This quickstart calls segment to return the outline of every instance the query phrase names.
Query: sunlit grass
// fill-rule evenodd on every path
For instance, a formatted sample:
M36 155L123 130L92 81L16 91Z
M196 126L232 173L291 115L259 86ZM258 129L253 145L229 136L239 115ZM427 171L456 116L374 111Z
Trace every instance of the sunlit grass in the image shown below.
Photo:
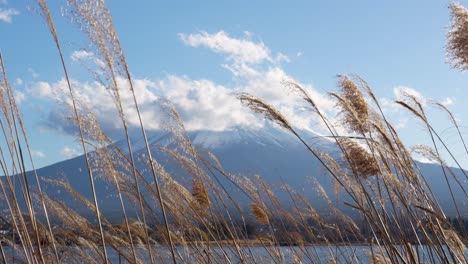
M131 263L159 262L188 263L253 263L264 262L282 263L286 261L281 247L289 247L294 262L320 262L319 250L308 245L322 245L330 254L329 263L341 262L344 254L347 262L365 261L355 256L355 244L365 244L366 260L373 263L418 263L421 258L433 263L466 263L463 225L457 230L437 202L410 151L401 141L396 130L383 113L381 105L368 84L357 75L338 75L339 92L329 94L335 100L341 124L334 124L305 89L293 81L285 82L284 86L298 96L324 126L339 151L331 155L313 147L281 112L262 99L249 94L239 94L238 99L247 107L291 133L320 164L335 186L335 193L329 193L316 181L310 190L318 193L328 205L327 215L323 215L304 195L287 185L283 186L289 201L280 200L275 190L259 176L251 178L230 175L213 154L199 151L192 143L179 115L169 102L162 103L162 113L169 120L166 129L175 140L175 148L159 147L157 154L149 144L129 69L108 9L103 1L69 0L68 11L76 25L86 33L94 52L104 64L99 73L99 81L109 90L118 111L116 118L121 121L127 149L119 149L101 129L92 109L86 109L75 95L77 87L72 86L62 52L60 38L45 0L37 0L38 4L55 43L67 83L71 120L76 126L84 157L92 200L77 192L65 181L27 177L24 162L32 157L25 129L8 80L5 66L1 57L0 124L6 147L0 151L3 177L0 182L1 196L7 208L1 217L12 231L11 236L3 236L0 246L2 262L47 263L75 262L108 263L112 257L109 252ZM433 127L422 103L408 93L404 99L395 102L424 124L433 145L417 147L418 152L439 163L460 221L463 215L452 193L452 188L461 188L466 196L466 173ZM458 5L451 5L453 13L453 29L449 35L449 52L455 67L465 69L466 49L466 10ZM114 197L119 200L122 224L114 224L100 211L94 180L99 176L115 189ZM86 217L64 202L50 196L40 187L46 183L60 187L70 194L92 214L93 218ZM127 117L128 111L136 111L141 135L145 143L145 156L134 157ZM189 182L181 182L152 157L161 154L171 157L190 178ZM350 198L343 204L357 212L357 216L347 215L330 197L341 193ZM440 153L442 149L449 152L452 163L459 165L462 176L446 165ZM124 108L121 97L122 89L130 89L133 101L131 109ZM456 120L444 105L435 105L448 113L457 130L461 144L465 143ZM228 184L248 197L248 202L238 200L227 189ZM254 247L264 247L267 256L252 255ZM129 205L137 208L137 220L128 217ZM116 78L124 78L129 87L120 87ZM414 250L418 246L424 246L427 250ZM37 220L39 215L44 215L44 221ZM156 246L166 247L165 251L158 250Z

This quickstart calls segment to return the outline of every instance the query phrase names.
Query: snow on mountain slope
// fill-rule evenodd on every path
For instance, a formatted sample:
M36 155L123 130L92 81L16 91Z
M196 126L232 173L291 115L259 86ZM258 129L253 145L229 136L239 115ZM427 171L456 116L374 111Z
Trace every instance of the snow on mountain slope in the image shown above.
M275 145L279 147L286 147L291 144L297 145L299 142L295 136L281 128L269 126L263 129L248 129L236 127L223 131L198 130L187 133L195 146L212 150L238 144ZM172 142L173 137L167 131L156 131L147 134L149 144L154 145L169 146ZM145 143L141 135L137 135L131 138L132 146L133 150L138 150L145 149ZM301 131L305 138L317 138L318 140L319 135L312 131ZM127 142L125 140L121 140L115 143L121 149L126 150L127 146ZM321 139L324 143L328 140Z
M320 164L292 134L280 128L270 127L260 130L252 130L236 128L226 131L196 131L188 133L194 145L200 149L206 149L214 153L226 171L236 175L244 176L261 175L271 186L277 186L286 183L302 193L319 208L326 204L316 192L316 187L311 178L315 178L329 194L333 193L333 181ZM87 197L91 197L88 177L83 156L79 156L38 170L39 175L46 178L62 178L66 176L72 186L79 192ZM436 165L419 163L420 168L426 177L432 190L449 215L455 215L448 189L443 176L440 167ZM174 147L173 137L166 132L161 131L148 134L148 140L150 144L153 156L170 172L182 178L184 174L175 162L170 162L170 158L162 153L157 146ZM113 187L98 178L96 185L99 201L104 212L118 214L119 210L118 202L112 194ZM300 131L301 135L313 148L339 156L336 146L330 141L311 131ZM460 209L463 215L468 216L468 208L466 197L460 188L451 180L456 200L461 202ZM137 136L131 140L134 153L138 155L146 153L144 141ZM60 199L64 194L48 184L46 190ZM232 195L236 196L248 206L248 202L242 193L234 190ZM120 141L115 144L126 151L126 141ZM145 177L152 182L152 177L146 172ZM284 194L279 193L280 199L287 199ZM460 175L461 171L455 169L456 174ZM463 181L464 187L467 188L467 182Z

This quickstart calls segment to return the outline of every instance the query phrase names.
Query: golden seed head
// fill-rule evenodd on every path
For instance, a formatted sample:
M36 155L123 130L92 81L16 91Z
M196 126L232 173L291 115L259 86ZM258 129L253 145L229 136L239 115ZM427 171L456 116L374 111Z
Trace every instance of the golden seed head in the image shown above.
M251 206L251 212L254 217L256 220L258 222L262 224L268 224L269 222L269 218L264 208L260 205L256 203L252 203Z
M464 7L458 3L453 3L448 6L451 10L451 21L450 30L447 35L447 45L446 49L449 62L453 67L458 69L462 71L468 69L468 10Z
M200 207L204 209L208 208L210 202L209 199L208 191L207 190L201 181L193 179L193 184L192 195L193 197Z
M341 113L343 117L342 121L348 129L354 132L364 133L368 132L368 128L367 124L369 117L369 108L367 102L366 102L362 93L359 88L349 77L345 76L339 75L339 80L338 85L341 89L340 99L337 103L337 106L341 109Z
M366 149L356 142L350 139L346 138L341 138L338 142L342 145L346 152L346 158L348 161L351 168L358 176L366 178L380 174L380 170L378 165L375 159Z

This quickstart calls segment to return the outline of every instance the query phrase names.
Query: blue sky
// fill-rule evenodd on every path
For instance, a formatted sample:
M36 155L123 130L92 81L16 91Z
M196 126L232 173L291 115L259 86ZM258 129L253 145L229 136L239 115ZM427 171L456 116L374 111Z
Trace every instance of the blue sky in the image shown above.
M317 96L323 108L333 107L325 92L336 90L336 74L357 73L366 79L386 105L386 112L395 123L406 144L428 143L422 127L404 111L391 104L400 89L410 89L423 100L433 99L445 102L454 113L466 133L468 93L464 92L468 84L468 76L446 65L445 38L449 24L449 1L174 1L108 1L116 29L125 52L133 76L137 82L148 129L159 129L158 116L153 103L162 96L172 99L186 121L189 129L228 129L232 126L262 126L261 122L233 101L232 92L247 91L260 96L276 105L301 126L317 130L316 123L303 113L294 112L297 101L281 91L281 79L295 79ZM63 76L54 44L45 24L37 13L34 1L20 0L0 0L0 44L10 80L14 85L35 155L36 166L41 167L77 155L80 149L71 130L61 122L59 116L64 113L60 100L65 100L59 91L63 88ZM120 131L118 121L108 118L112 112L112 102L104 97L104 89L96 84L83 66L99 62L92 54L87 40L70 22L70 18L61 14L61 8L66 6L66 1L49 1L64 49L71 76L86 102L95 109L105 130L118 140ZM458 155L464 157L453 130L445 115L431 111L433 122ZM460 1L467 7L468 1Z

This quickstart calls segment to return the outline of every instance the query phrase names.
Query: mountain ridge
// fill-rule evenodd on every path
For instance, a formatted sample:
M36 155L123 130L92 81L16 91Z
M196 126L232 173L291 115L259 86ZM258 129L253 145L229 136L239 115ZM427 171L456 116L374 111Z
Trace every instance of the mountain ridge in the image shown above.
M252 130L236 128L228 131L198 131L188 132L188 135L197 149L210 151L218 158L226 172L247 177L259 175L270 185L277 186L286 183L316 203L318 208L326 208L326 202L319 202L320 197L316 192L310 179L313 178L322 185L326 192L330 195L334 191L332 177L326 173L318 160L291 134L281 128L269 127L263 130ZM83 155L35 170L40 177L52 179L58 179L66 177L72 187L78 192L88 198L92 195L89 186L89 179ZM163 146L172 149L177 148L175 143L168 132L160 131L148 134L148 138L153 156L169 172L174 174L187 184L191 183L175 162L169 162L170 157L161 152L160 147ZM449 205L451 201L447 188L443 188L445 180L441 174L440 166L433 164L418 163L436 197L448 215L455 215L454 208ZM117 200L112 194L113 187L107 182L101 179L96 174L96 191L102 212L110 214L118 213L120 209ZM334 143L312 131L300 131L301 136L316 149L335 155L340 152ZM46 182L45 192L52 196L72 203L72 198L68 197L55 187ZM461 209L463 216L468 217L468 207L463 193L458 189L454 190L455 199L462 202ZM134 140L132 144L134 154L139 157L147 152L143 142ZM119 141L114 144L118 146L128 155L126 141ZM148 181L152 182L152 176L147 172L143 174ZM245 197L237 197L243 203L248 203ZM281 200L287 197L283 194L279 193ZM33 172L27 172L28 177L33 177ZM462 172L458 169L454 169L458 175ZM233 191L235 195L240 195ZM439 169L440 173L435 172Z

